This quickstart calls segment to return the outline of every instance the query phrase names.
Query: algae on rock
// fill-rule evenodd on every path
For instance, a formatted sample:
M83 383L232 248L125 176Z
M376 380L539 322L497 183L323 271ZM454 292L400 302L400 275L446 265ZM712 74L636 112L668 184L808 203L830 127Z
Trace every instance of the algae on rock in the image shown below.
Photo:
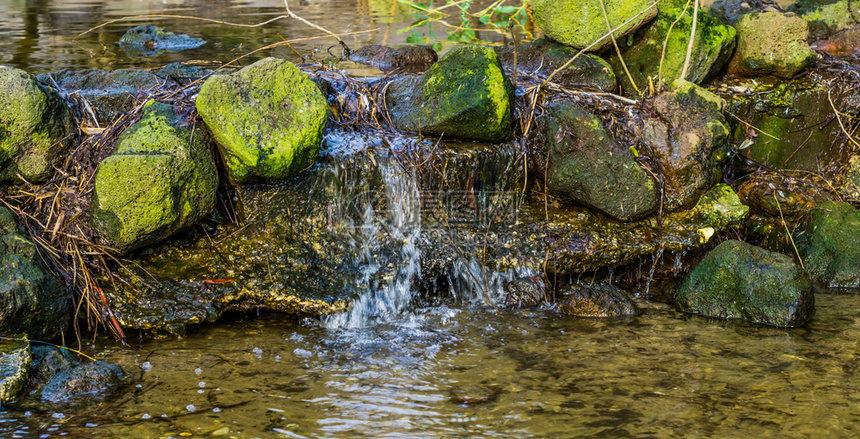
M111 248L121 254L153 244L198 221L214 209L218 180L217 172L206 134L192 126L183 126L184 121L178 116L171 105L151 101L146 104L142 119L122 133L113 154L100 163L95 177L92 221L96 233Z
M807 22L790 13L764 12L744 16L736 25L738 36L737 49L729 64L729 72L737 76L753 77L766 76L773 76L784 79L790 79L802 70L812 65L817 56L806 41L809 33Z
M600 42L588 49L593 52L599 52L611 45L612 41L608 36L603 37L612 29L632 19L629 23L615 31L615 38L619 38L637 29L657 15L657 8L652 6L650 1L645 0L537 0L532 4L536 25L551 39L579 50L584 49L602 38ZM607 26L601 5L603 1L610 27Z
M860 211L846 203L833 201L824 203L809 212L809 223L804 234L798 239L798 247L807 271L813 280L827 287L836 288L860 288Z
M512 135L512 124L514 89L506 75L497 55L491 48L477 45L455 47L422 75L416 78L405 78L391 83L384 98L392 122L396 128L430 137L445 137L498 143L509 139Z
M46 181L65 158L65 154L73 144L75 132L71 115L64 101L54 89L41 85L33 76L22 70L0 66L0 182L11 182L19 180L18 174L30 183L40 183Z

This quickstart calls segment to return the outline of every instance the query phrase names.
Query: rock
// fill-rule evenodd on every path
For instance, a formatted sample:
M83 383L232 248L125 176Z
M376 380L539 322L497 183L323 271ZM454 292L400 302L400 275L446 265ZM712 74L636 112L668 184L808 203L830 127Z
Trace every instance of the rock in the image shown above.
M120 47L130 56L154 56L165 52L192 49L205 44L205 41L184 35L178 35L153 25L141 25L129 30L120 38L119 43Z
M610 30L632 19L632 21L619 29L615 34L616 40L634 31L653 18L658 13L655 7L648 8L651 2L644 0L603 0L610 27L607 27L601 4L598 0L536 0L533 4L535 24L551 39L579 50L584 49L596 42L588 51L599 52L611 46L612 42L608 37L601 39ZM634 19L639 13L645 12Z
M30 369L32 362L32 354L30 344L26 339L26 336L21 336L19 340L0 340L0 405L4 406L17 400L19 395L23 389L30 375Z
M626 292L612 285L599 283L589 284L578 282L560 287L559 292L561 296L557 308L562 313L580 317L597 317L604 318L613 317L632 316L637 314L638 309L635 303Z
M856 56L860 51L860 26L856 26L851 28L840 31L825 40L821 40L811 45L811 48L828 54L835 57L841 57Z
M61 338L68 326L72 310L72 306L70 292L62 288L59 282L45 266L33 243L18 230L13 213L4 207L0 207L0 265L5 268L0 271L0 334L26 333L31 337L42 340L53 340Z
M49 179L54 172L54 167L61 164L74 141L75 132L71 115L65 103L56 91L37 82L36 78L22 70L0 66L0 182L12 182L19 181L18 174L31 183L40 183Z
M797 0L786 9L795 13L808 22L811 35L820 38L824 38L836 32L855 26L860 20L860 7L851 0Z
M843 113L853 114L860 109L860 92L833 80L824 78L816 72L811 72L800 79L787 82L764 83L757 81L746 81L732 85L733 91L726 94L727 112L736 116L729 119L733 125L732 143L739 146L739 159L734 162L735 169L741 172L752 172L763 164L775 170L802 170L818 173L822 170L844 164L851 149L850 144L843 134L838 121L827 125L821 121L834 119L833 105ZM748 164L742 157L752 159ZM845 92L832 92L841 89Z
M53 404L74 402L78 403L97 398L103 398L111 394L116 388L123 376L120 366L100 361L91 361L79 362L69 358L59 349L45 346L41 346L33 349L34 365L35 370L28 390L40 398L40 402Z
M437 53L432 47L425 45L408 45L396 48L378 45L368 45L356 49L349 55L349 59L354 62L375 67L385 72L397 71L411 73L422 72L437 61Z
M656 88L658 76L667 84L680 77L686 56L692 24L691 6L683 13L686 0L669 0L658 4L659 13L655 19L636 32L632 44L622 45L621 54L634 81L641 92L647 89L651 77ZM706 10L699 10L697 30L688 71L685 80L698 84L716 75L728 61L734 52L736 32L734 28L723 24ZM636 90L630 83L624 71L619 56L612 51L609 61L618 76L624 95L638 97Z
M744 15L761 12L784 12L777 2L770 0L716 0L711 4L710 11L717 18L732 25L736 24Z
M211 131L217 143L230 180L235 185L258 179L285 179L293 177L316 161L328 113L327 102L317 86L302 72L289 62L273 58L265 58L233 74L212 76L204 82L196 101L197 109Z
M737 24L738 38L737 49L729 64L729 74L748 77L773 76L784 79L790 79L802 70L812 65L817 57L806 41L809 33L807 22L791 13L764 12L744 16Z
M183 84L206 77L214 73L213 71L207 68L194 65L190 65L179 62L175 62L167 65L160 69L156 74L159 78L168 78Z
M848 196L856 199L860 199L860 155L854 155L850 157L847 169L844 175L842 187L842 192Z
M507 294L505 300L505 306L514 308L533 307L550 304L552 301L552 293L550 283L543 274L520 278L506 284L505 289Z
M552 78L552 82L566 87L590 89L605 92L615 92L617 88L616 76L611 66L604 60L596 55L588 54L582 54ZM577 55L579 51L570 47L542 38L530 42L521 44L516 49L516 65L518 70L532 74L544 79ZM514 69L514 58L515 47L511 46L496 47L492 47L497 53L503 66L508 69Z
M207 139L204 133L178 116L172 106L151 101L145 105L142 119L124 131L119 138L114 153L100 163L95 178L92 217L93 228L106 245L120 254L151 245L196 222L213 211L218 183L217 172Z
M548 188L614 219L628 221L640 219L656 211L660 201L660 193L656 182L638 162L632 152L614 140L603 126L600 118L587 112L576 104L568 101L558 101L550 104L543 125L544 148L548 151L549 162L546 174Z
M69 98L76 95L84 99L96 114L101 122L107 125L122 113L131 111L137 103L139 95L145 95L147 91L161 86L163 81L153 74L143 70L129 69L122 69L113 71L97 70L79 70L65 69L60 71L43 74L38 76L39 81L46 84L56 84L62 96Z
M400 130L419 133L423 136L437 138L441 137L490 142L503 142L512 136L512 121L514 89L506 75L495 52L488 47L476 45L455 47L421 76L392 82L388 88L384 98L393 125Z
M789 257L735 240L730 240L721 243L704 258L684 282L675 299L677 307L684 312L726 319L735 319L781 327L792 327L801 326L811 319L814 313L814 296L809 282L803 270Z
M799 236L797 244L804 265L812 280L830 288L860 288L860 212L847 203L834 201L825 203L810 211L808 223L804 233Z
M637 134L641 141L640 153L647 155L659 165L655 167L663 176L664 211L673 211L690 207L695 204L701 195L716 184L722 177L721 165L728 155L728 129L721 111L723 102L721 98L687 81L675 80L670 91L662 93L651 101L650 105L659 117L644 119Z
M738 191L738 195L744 204L750 206L752 213L779 218L791 219L801 217L817 205L833 199L834 197L826 183L818 181L808 175L797 173L793 174L772 172L766 174L750 176Z

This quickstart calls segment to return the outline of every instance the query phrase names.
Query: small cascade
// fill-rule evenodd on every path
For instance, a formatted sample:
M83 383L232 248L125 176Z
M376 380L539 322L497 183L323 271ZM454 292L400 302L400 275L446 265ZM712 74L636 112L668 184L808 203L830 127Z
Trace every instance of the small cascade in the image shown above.
M323 324L329 330L362 328L376 323L390 321L404 314L412 302L415 295L414 283L421 278L421 257L417 242L421 235L421 198L415 177L394 160L380 161L379 166L384 184L384 200L368 201L364 208L363 222L358 229L362 268L361 272L365 283L378 272L382 264L386 263L381 252L380 234L387 234L389 239L400 243L401 263L383 286L372 286L355 301L350 311L324 317ZM384 205L384 209L377 208Z
M527 267L516 267L503 272L490 269L478 262L472 260L466 261L460 259L455 262L448 273L449 286L451 295L458 301L465 304L477 306L486 305L488 300L494 305L504 304L506 295L505 286L508 282L521 278L534 275L538 273Z

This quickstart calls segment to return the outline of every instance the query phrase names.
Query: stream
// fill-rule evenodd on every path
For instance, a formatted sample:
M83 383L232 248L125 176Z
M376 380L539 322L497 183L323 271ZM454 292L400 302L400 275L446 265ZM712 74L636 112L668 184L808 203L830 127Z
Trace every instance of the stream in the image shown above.
M417 289L423 255L416 243L425 234L420 213L422 196L413 175L392 164L381 165L387 211L377 212L368 205L355 225L359 238L353 243L361 265L355 285L368 285L350 311L317 319L297 319L272 312L235 313L216 323L190 326L184 336L128 333L128 347L101 333L84 347L99 359L121 365L128 379L114 396L98 403L49 411L0 407L0 438L90 437L155 438L202 437L283 438L420 437L860 437L860 344L860 300L854 292L822 291L815 294L816 317L803 328L781 329L689 316L668 305L637 298L640 316L607 320L569 317L547 308L510 310L493 306L504 304L504 282L534 274L528 268L486 273L478 262L458 260L448 272L448 284L430 297ZM90 0L16 1L0 4L0 63L41 73L61 68L149 68L194 58L222 62L279 40L315 37L319 32L288 20L263 28L237 30L222 24L175 18L158 21L162 27L209 41L199 49L144 58L126 58L115 44L125 30L145 20L109 24L76 42L74 36L107 21L130 15L168 14L257 23L284 13L282 1L207 1L181 0L118 2ZM293 12L336 32L364 32L344 38L348 44L405 44L411 32L397 32L415 20L407 5L389 0L295 2ZM386 267L374 238L382 228L399 246L395 268ZM454 43L431 39L445 34L444 26L426 24L418 29L428 43L441 42L446 49ZM380 74L374 69L345 62L336 66L358 76ZM296 60L289 48L282 47L252 56L248 61L270 55ZM294 44L299 53L321 49L314 40ZM504 35L488 34L486 40L501 41ZM645 283L637 294L645 296Z

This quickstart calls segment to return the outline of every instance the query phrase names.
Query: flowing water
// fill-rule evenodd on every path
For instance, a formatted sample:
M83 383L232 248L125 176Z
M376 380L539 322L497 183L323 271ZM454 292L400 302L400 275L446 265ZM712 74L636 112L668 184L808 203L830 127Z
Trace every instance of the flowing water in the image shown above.
M805 328L785 330L685 316L660 303L640 302L641 316L619 320L576 319L545 309L496 311L505 281L534 274L528 270L486 271L479 261L457 261L449 271L446 286L429 299L418 294L414 285L422 278L419 240L427 238L420 214L422 200L414 176L392 161L382 165L385 212L367 205L355 223L361 278L355 285L369 285L348 314L299 321L277 314L239 315L220 323L193 327L185 337L131 339L125 348L102 336L90 348L102 359L123 365L129 379L116 396L102 403L47 411L9 407L0 408L0 437L239 437L243 438L364 437L854 437L860 434L860 298L853 294L821 293L816 296L817 317ZM317 32L287 19L262 28L242 29L179 18L159 20L163 27L209 40L203 48L150 58L128 58L114 45L124 31L143 19L107 25L73 42L72 37L107 20L139 14L189 15L254 24L284 13L280 1L12 1L0 3L0 63L39 72L63 68L153 67L191 59L225 62L246 52L280 40L316 37ZM321 1L294 2L294 12L336 32L366 32L346 37L347 44L403 44L412 32L397 32L414 19L406 6L395 1ZM383 282L368 282L390 262L378 254L380 231L399 242L399 264ZM300 53L323 53L326 48L316 40L294 43ZM251 56L295 56L284 47ZM337 65L359 75L374 73L348 64ZM434 28L423 24L418 33L431 40Z

